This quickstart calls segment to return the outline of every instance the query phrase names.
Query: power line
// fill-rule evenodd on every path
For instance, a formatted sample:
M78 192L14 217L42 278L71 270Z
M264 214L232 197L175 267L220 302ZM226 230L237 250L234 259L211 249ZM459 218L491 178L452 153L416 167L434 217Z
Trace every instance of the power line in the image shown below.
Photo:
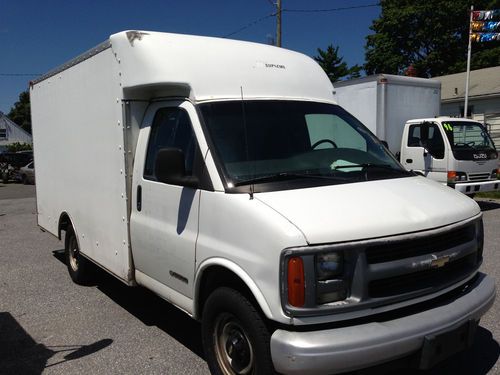
M370 4L354 6L344 7L325 9L288 9L284 8L281 10L282 12L297 13L312 13L331 12L347 10L374 7L380 6L380 3L373 3L375 4ZM262 17L253 21L230 33L221 37L226 38L236 34L253 26L260 22L269 18L277 16L277 11L270 14ZM277 5L270 0L268 0L271 5L275 6Z
M285 12L306 13L330 12L346 10L364 8L379 6L380 6L380 2L375 4L371 4L355 6L344 7L325 9L286 9L286 8L281 11Z
M236 34L244 30L249 28L262 21L275 16L276 15L275 11L274 13L269 14L251 22L244 26L230 33L223 36L223 38L227 38L228 37Z

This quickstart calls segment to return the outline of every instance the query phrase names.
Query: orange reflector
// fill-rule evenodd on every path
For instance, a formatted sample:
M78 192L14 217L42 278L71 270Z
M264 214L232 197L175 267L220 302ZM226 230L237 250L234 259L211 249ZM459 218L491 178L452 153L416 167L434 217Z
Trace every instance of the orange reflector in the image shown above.
M298 257L293 257L288 260L288 300L289 304L296 307L300 307L304 305L305 301L305 290L304 267L302 258Z
M453 182L456 180L456 175L457 175L456 171L448 171L447 174L447 180Z

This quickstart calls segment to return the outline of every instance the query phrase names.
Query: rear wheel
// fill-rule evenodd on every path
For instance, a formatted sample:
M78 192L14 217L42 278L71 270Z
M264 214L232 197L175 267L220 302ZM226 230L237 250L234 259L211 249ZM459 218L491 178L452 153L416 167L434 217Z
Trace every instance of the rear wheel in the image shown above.
M28 179L26 175L24 173L21 178L22 179L22 183L26 185L27 183L28 185Z
M203 343L206 357L211 373L221 375L250 375L271 374L275 373L270 354L270 335L266 325L261 315L250 301L239 292L229 288L222 287L217 289L210 295L205 304L202 320L202 331Z
M92 271L92 264L85 258L81 255L76 235L72 227L71 227L66 231L65 244L65 255L67 267L71 278L75 283L82 285L87 285L91 281Z

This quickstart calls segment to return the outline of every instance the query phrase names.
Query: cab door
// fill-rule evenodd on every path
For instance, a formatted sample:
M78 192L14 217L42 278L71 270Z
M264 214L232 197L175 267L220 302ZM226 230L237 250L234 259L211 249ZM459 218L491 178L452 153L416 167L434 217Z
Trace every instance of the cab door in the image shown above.
M406 144L401 154L401 162L406 169L421 172L427 177L442 183L447 183L447 157L448 151L438 124L434 122L423 124L410 124L406 135ZM428 127L428 133L426 136L423 130L424 125Z
M155 102L149 107L139 134L134 166L133 187L133 198L130 223L132 250L135 268L143 274L189 298L193 297L196 243L198 228L200 189L196 188L159 182L155 175L155 162L158 151L166 147L179 149L184 153L186 175L195 175L199 171L203 156L206 151L206 144L201 146L197 140L197 133L201 132L195 109L189 101Z

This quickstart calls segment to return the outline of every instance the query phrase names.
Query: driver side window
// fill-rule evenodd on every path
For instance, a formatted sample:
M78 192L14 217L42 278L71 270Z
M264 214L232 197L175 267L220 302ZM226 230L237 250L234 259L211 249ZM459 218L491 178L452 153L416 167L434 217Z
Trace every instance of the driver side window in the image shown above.
M411 125L409 131L407 143L408 147L425 147L434 158L439 159L444 159L445 147L444 142L440 131L437 125L433 123L429 125L428 139L424 140L421 136L421 124Z
M160 108L155 115L150 133L144 173L144 179L156 180L154 169L157 154L160 149L168 147L178 148L183 151L185 158L185 163L186 175L192 175L194 157L197 145L189 117L186 111L181 108L174 107Z

